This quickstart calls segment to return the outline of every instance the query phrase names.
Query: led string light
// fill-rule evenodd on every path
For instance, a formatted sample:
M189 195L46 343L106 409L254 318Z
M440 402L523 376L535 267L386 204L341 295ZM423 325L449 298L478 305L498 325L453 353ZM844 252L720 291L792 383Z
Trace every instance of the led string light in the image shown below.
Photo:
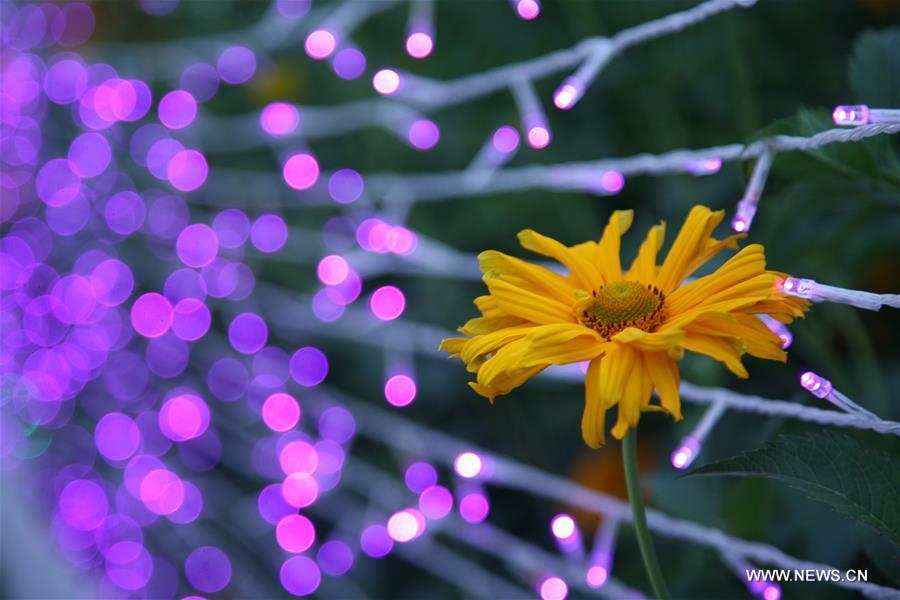
M727 407L722 403L714 403L707 409L699 422L692 432L680 442L679 446L671 456L671 464L677 469L682 470L688 468L693 462L701 451L702 445L706 437L724 413Z
M529 146L536 149L542 149L549 145L552 138L545 114L532 84L528 79L522 78L513 83L510 88L520 115L522 131L524 131L526 140Z
M750 576L751 571L756 571L755 567L747 561L731 553L723 551L719 553L722 560L739 580L745 585L751 594L765 600L780 600L782 593L781 587L775 582L762 579L752 580Z
M835 124L839 126L858 126L877 123L884 123L895 124L900 123L900 109L880 109L870 108L866 105L839 105L833 110L832 117Z
M793 339L793 335L785 324L767 315L757 315L763 322L769 330L776 334L782 341L781 348L786 349L791 346Z
M821 302L825 301L845 304L868 310L878 311L883 306L888 306L900 309L900 294L880 294L837 287L819 283L812 279L789 277L779 282L780 289L785 293L800 297L815 302Z
M774 157L774 152L764 151L758 158L754 166L751 177L743 197L737 204L731 225L733 230L739 233L743 233L749 231L765 186Z
M328 466L329 454L327 442L342 444L334 439L334 427L319 423L319 440L302 431L292 431L288 424L301 417L293 412L301 407L291 401L292 396L282 389L287 380L278 383L281 371L298 385L305 388L318 386L327 372L327 360L321 352L311 347L299 348L293 356L268 344L269 328L277 323L275 319L264 320L261 315L268 309L261 300L269 287L256 284L257 296L250 296L255 284L252 273L242 259L243 245L248 239L247 248L251 260L258 260L285 247L288 230L282 218L274 213L260 215L245 224L233 213L220 224L198 221L190 223L187 215L180 225L177 214L187 213L187 204L178 197L159 205L171 209L156 208L156 199L148 198L147 205L139 193L127 191L110 200L115 208L122 208L126 218L116 217L113 210L106 211L104 217L111 232L126 238L139 230L144 219L148 217L153 233L186 266L166 279L166 284L139 296L129 312L119 307L109 313L116 318L129 320L140 344L119 354L111 354L120 364L110 364L104 377L107 382L114 378L108 374L117 370L124 374L123 380L135 381L143 377L158 377L162 380L175 378L187 365L190 355L226 349L227 356L219 358L201 374L212 395L226 403L246 397L249 407L260 411L258 425L283 434L269 439L278 441L275 465L282 490L274 497L316 507L318 494L337 484ZM200 449L209 450L213 465L219 460L215 446L220 431L234 432L227 424L211 427L205 387L202 394L178 393L166 397L162 403L158 423L170 445L175 444L177 454L188 470L200 470L210 467L186 451L190 444L200 443ZM124 468L125 488L137 486L137 493L125 490L152 513L179 523L178 519L191 520L195 508L188 499L196 488L187 476L143 458L130 469ZM84 182L101 174L108 167L95 159L104 155L102 137L85 137L70 150L69 165L54 163L38 174L38 180L58 179L61 184L47 187L40 184L42 199L51 209L77 202L70 196L76 188L93 186L95 182ZM201 152L183 146L167 134L154 138L155 151L135 160L161 180L168 181L177 191L190 192L206 185L207 165ZM401 291L384 285L367 297L371 310L352 308L348 310L348 321L364 319L364 326L356 331L354 339L358 339L368 332L379 332L390 321L390 334L409 333L416 335L411 344L416 347L431 339L437 328L407 327L396 319L402 315L405 299ZM540 560L519 561L519 566L530 563L526 568L534 575L549 568L553 574L539 580L538 592L546 600L551 600L565 594L568 585L582 585L583 565L576 566L577 576L573 577L573 565L545 560L546 555L529 553L527 547L516 543L513 537L482 522L479 526L464 526L470 536L479 530L487 531L495 542L486 542L484 546L509 550L510 546ZM484 460L474 452L482 463L470 484L460 485L464 498L480 496L487 506L487 497L481 482L488 481L526 491L540 493L549 483L551 488L560 481L523 465L501 461L498 469L494 460ZM215 593L229 584L231 577L231 559L216 547L202 547L193 549L185 566L188 581L201 592ZM101 298L117 307L130 297L135 282L126 264L109 257L96 266L91 264L92 257L78 259L88 265L91 288L98 281ZM396 512L383 520L388 526L393 519L394 527L381 526L387 536L403 548L428 531L423 510L412 508L405 501L406 507L389 507ZM125 438L132 438L135 431L142 439L145 435L136 419L121 420L114 412L106 416L122 421L112 427L100 427L97 446L104 458L116 469L116 461L133 456L134 439L114 440L104 431L129 431ZM306 193L325 182L314 155L308 151L297 151L285 157L285 166L297 158L290 168L285 168L285 187ZM219 55L217 75L225 85L239 85L253 75L256 63L255 53L245 46L231 46ZM321 569L308 557L294 556L282 563L281 580L284 588L292 593L313 589L319 585ZM262 115L254 115L253 130L270 142L274 136L288 136L304 129L303 123L317 120L305 111L293 113L287 106L284 119L277 112L269 114L268 128L255 120ZM184 123L205 116L195 105L205 96L192 87L192 91L183 90L194 99L194 105L189 101L179 103L181 95L170 98L158 116L169 129L179 130ZM692 524L673 520L660 513L653 513L650 518L653 526L685 539L712 546L721 541L716 530L696 527ZM340 6L331 16L343 34L334 35L334 48L326 38L318 53L326 53L321 58L333 58L347 48L349 32L367 17L359 11L354 13L349 6ZM300 519L285 521L286 515L275 524L274 538L280 546L290 552L307 544L318 553L324 546L309 540L309 527ZM92 110L81 117L89 127L107 127L113 124L142 118L141 110L116 112L108 110L91 100L81 104ZM66 298L68 310L88 312L78 302L84 302L85 276L79 272L82 264L59 281L59 297ZM207 297L230 302L214 303L227 318L228 339L219 341L215 335L207 336L209 311L202 315ZM70 481L75 487L69 492L94 507L100 507L108 494L88 479ZM778 563L805 564L764 545L753 545L736 539L738 549L748 556L763 556ZM91 92L93 99L99 94L115 94L120 100L129 94L129 88L138 96L146 85L136 81L125 85L113 77ZM411 102L427 102L437 88L432 82L409 77L410 95L400 94ZM36 227L33 218L11 228L11 239L24 241L35 252L40 250L40 236L29 237L27 229ZM364 107L387 107L398 105L391 100L377 103L360 103L350 108L340 107L349 124L343 126L345 131L367 121L353 115ZM853 129L845 139L835 136L828 141L851 141L879 133L892 133L890 127L878 123ZM623 39L632 44L659 34L662 21L631 29ZM600 503L603 497L589 494L582 488L562 485L563 496L575 498L574 503ZM872 429L884 428L887 422L850 415L838 414L828 417L850 419L846 421L835 420L827 422L852 426L864 419ZM298 496L295 484L300 481L316 481L316 495ZM60 510L68 524L93 528L94 524L69 511ZM137 564L128 567L143 577L142 563L146 560L157 560L142 548ZM702 4L692 15L698 18L715 6L725 6L723 2ZM591 43L580 50L586 53L580 60L582 69L589 65L592 57ZM145 369L141 359L128 358L132 350L145 350L149 369ZM416 200L415 194L390 194L385 197L403 198L396 202L409 204ZM622 504L605 505L606 514L621 516ZM250 271L250 283L237 292L239 275ZM399 230L401 226L389 226L383 222L372 227L384 232ZM779 138L779 142L790 145L806 143L803 138ZM162 212L173 216L176 225L164 224L159 217ZM855 586L868 593L884 592L879 586ZM244 379L237 394L227 386L236 384L231 378ZM31 314L49 315L45 307L34 305ZM131 277L128 292L120 294L117 287ZM684 170L697 169L695 162L686 162L680 167ZM674 15L662 28L674 26L680 17ZM231 291L224 291L225 282L230 279L236 280ZM598 175L584 172L585 185ZM169 237L155 234L168 228L174 229ZM38 350L50 361L54 360L51 351ZM75 319L74 325L81 328L84 324L71 314L66 319ZM128 392L113 387L113 396L117 396ZM346 480L353 481L356 472L350 469ZM352 440L352 434L346 438L340 435L344 443ZM552 61L532 63L536 65L550 65ZM230 242L231 237L244 238L236 243ZM206 338L196 345L179 343L197 341ZM366 252L380 253L370 245ZM113 562L122 557L114 556L105 558ZM825 140L829 132L824 132L819 140ZM405 185L401 180L392 190ZM207 564L207 569L198 568L197 564ZM370 494L371 488L366 486L363 493ZM386 108L379 118L392 111ZM149 161L151 153L159 160ZM291 488L291 493L285 493L284 486ZM613 593L614 581L607 588ZM340 285L323 282L327 287ZM339 112L327 112L333 118ZM246 233L238 233L246 224ZM234 582L235 589L240 589L240 583ZM622 172L608 169L605 173ZM372 236L366 235L367 242L371 242ZM71 348L63 344L61 351ZM293 319L299 313L289 313ZM65 172L67 168L77 177ZM51 402L54 407L63 403ZM57 305L56 312L64 312ZM140 235L151 235L142 230ZM339 410L335 405L328 410ZM819 414L807 412L804 416ZM164 362L172 357L171 364ZM258 51L261 46L252 45ZM490 177L488 183L496 180Z
M729 409L771 416L787 417L820 424L869 430L900 435L900 426L897 422L881 420L877 422L832 411L819 409L784 400L772 400L737 393L724 388L708 388L682 381L679 388L681 398L687 402L703 404L722 403ZM267 322L294 334L307 335L313 333L336 340L355 340L360 343L380 348L386 333L366 312L354 307L348 307L342 318L325 329L316 328L312 318L297 319L298 315L309 315L309 302L299 301L295 292L288 293L280 288L261 281L258 286L271 303L262 309ZM433 348L452 333L446 329L405 319L392 322L392 335L401 335L410 342L410 350L433 358ZM583 383L583 373L576 369L557 368L547 370L539 376L578 384Z
M594 544L590 556L589 566L585 575L586 583L593 588L599 588L605 585L611 575L616 541L620 522L616 519L604 518L598 526L594 538Z
M585 555L582 535L577 523L571 515L564 513L555 515L550 523L550 530L555 542L561 553L565 556L578 559L583 562Z
M509 1L517 16L523 20L530 21L535 19L540 15L541 9L541 5L540 0L509 0Z
M329 57L345 44L357 27L376 14L389 9L400 2L400 0L386 0L382 2L341 2L321 21L317 28L310 32L306 37L304 43L304 48L308 56L316 60L322 60Z
M882 421L879 417L870 411L861 407L846 396L834 388L831 381L811 371L807 371L801 375L800 380L802 387L820 399L826 399L838 408L852 415L857 416L876 422Z
M617 498L580 485L567 479L500 456L493 456L494 469L490 481L491 485L514 489L604 515L605 518L626 522L630 521L630 510L627 503ZM470 447L467 443L353 398L333 388L328 388L329 395L358 415L362 434L404 452L426 451L436 461L449 465L460 455L459 448ZM832 566L797 559L772 546L763 543L746 541L726 534L714 528L671 517L655 509L648 509L648 523L651 529L660 534L694 543L763 564L770 564L787 569L812 569L831 570ZM497 546L508 555L520 556L526 553L527 543L517 544L516 539L484 522L477 526L493 533L478 538L479 548L486 551ZM564 573L566 582L587 591L591 590L585 581L585 568L558 561L547 558L546 562L535 564L533 570ZM870 598L883 598L895 593L891 588L865 582L840 581L833 584L839 587L857 590ZM369 489L370 484L363 483L348 470L347 484ZM611 577L602 589L613 598L618 590ZM444 530L454 536L454 527ZM422 445L419 440L428 440L427 445ZM502 542L508 539L509 543L504 546ZM515 546L516 552L508 551ZM357 460L353 465L361 466Z
M520 137L518 131L513 127L504 125L495 130L491 136L486 140L463 174L463 185L472 190L479 190L484 188L492 178L499 167L513 159L518 150L520 143Z
M407 27L407 35L405 41L405 49L412 58L422 59L428 57L433 51L435 42L434 9L433 0L410 0L409 5L410 12Z

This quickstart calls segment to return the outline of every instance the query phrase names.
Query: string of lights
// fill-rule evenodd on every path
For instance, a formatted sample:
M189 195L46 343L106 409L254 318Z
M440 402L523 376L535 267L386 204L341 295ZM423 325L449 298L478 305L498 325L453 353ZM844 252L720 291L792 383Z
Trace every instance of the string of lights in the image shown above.
M617 526L632 519L625 502L478 448L322 386L329 369L328 357L313 345L288 350L270 342L270 331L347 340L381 347L385 400L398 409L413 403L417 392L413 353L433 355L446 330L404 318L406 295L397 285L381 285L362 296L363 281L394 272L477 280L476 259L406 228L404 215L416 203L506 191L544 189L618 193L629 175L670 173L713 174L727 161L758 160L736 221L748 230L771 165L778 152L803 151L900 131L896 110L853 106L835 108L836 128L808 137L776 136L749 144L545 166L505 167L525 143L540 150L552 139L534 82L572 69L551 98L558 110L572 109L610 61L629 47L677 32L753 0L717 0L547 55L440 82L386 66L373 71L372 88L383 97L332 106L303 106L274 101L252 116L218 117L204 105L220 87L245 85L274 49L301 46L311 60L326 61L341 80L362 78L368 63L352 36L369 18L402 2L339 2L311 11L307 1L276 0L258 21L238 31L150 44L96 44L112 64L89 64L75 52L40 55L48 45L76 46L90 38L95 20L88 4L22 8L3 35L17 46L3 66L4 90L4 163L15 167L3 184L13 201L3 206L3 257L15 267L4 275L4 324L15 331L3 353L4 381L14 392L1 408L16 417L2 448L14 467L52 448L42 473L52 474L52 530L71 563L100 572L100 592L174 595L181 572L193 588L210 596L224 590L250 597L264 595L265 577L232 579L232 560L261 569L250 554L274 546L291 556L271 555L284 591L303 596L334 585L338 595L365 596L350 580L336 579L350 570L356 547L342 539L317 540L315 526L303 509L340 521L328 502L315 502L324 493L369 518L349 490L379 505L371 523L345 527L368 557L383 557L399 542L398 555L477 597L520 595L519 588L432 540L427 561L406 545L433 523L433 530L503 560L545 600L564 599L570 585L585 593L618 597L635 593L611 576ZM521 132L509 124L496 127L465 169L445 173L364 175L346 167L325 173L306 142L379 126L419 151L434 149L442 132L425 114L509 90L520 114ZM810 372L800 384L842 409L838 412L681 383L682 398L711 406L684 444L686 466L728 408L900 436L900 424L881 420ZM589 555L574 517L559 513L549 525L561 557L545 551L488 523L491 486L507 487L606 516ZM650 527L669 537L783 568L831 568L787 556L776 548L650 510ZM404 456L427 456L453 471L453 484L438 486L434 467L421 461L405 468L405 491L395 477L349 455L355 429ZM816 301L837 301L868 309L900 305L900 296L846 290L803 279L788 279L783 290ZM321 287L307 296L257 280L263 262L312 262ZM437 26L431 1L411 2L403 47L416 60L432 54ZM205 156L253 149L271 149L282 175L209 166ZM341 207L320 233L289 227L279 210L299 205ZM51 110L70 118L78 132L45 163L36 149L65 138L62 127L43 140L40 126ZM214 468L218 463L243 476L258 504L256 513L233 501L247 492ZM197 520L202 513L233 520L248 544L231 544L230 534ZM533 20L542 10L538 0L510 0L519 18ZM872 597L888 597L897 591L868 583L838 582ZM137 190L129 171L173 188ZM149 81L177 82L155 104ZM547 371L549 376L582 381L575 368ZM144 540L144 528L162 539L165 555ZM227 337L211 331L213 313L227 327ZM257 215L253 220L235 207L250 200ZM377 207L383 211L356 224L352 217ZM324 257L321 240L345 245ZM288 388L318 390L299 401ZM164 10L163 3L143 2L146 12ZM214 214L208 210L217 201L230 207ZM256 197L233 197L249 185ZM121 78L118 73L139 73L144 80Z
M478 477L491 484L518 490L593 512L618 521L630 522L631 514L627 502L601 492L587 488L570 480L476 448L471 444L350 397L338 390L330 388L328 395L360 417L360 434L371 437L400 451L414 455L425 455L446 465L454 465L469 477ZM648 509L647 514L650 528L661 535L695 543L750 560L787 569L806 569L833 570L831 566L797 559L772 546L762 543L746 541L726 534L717 529L671 517L656 509ZM842 581L833 583L838 586L857 590L870 598L890 598L897 593L894 589L864 582Z

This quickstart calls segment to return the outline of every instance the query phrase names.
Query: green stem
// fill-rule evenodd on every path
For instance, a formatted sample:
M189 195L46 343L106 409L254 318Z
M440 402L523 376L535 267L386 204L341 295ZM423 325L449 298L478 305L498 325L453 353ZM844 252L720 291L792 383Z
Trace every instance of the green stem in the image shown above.
M659 564L647 524L645 508L642 500L637 460L637 432L635 428L630 428L622 443L623 463L628 494L633 517L633 521L645 569L655 596L661 600L666 600L670 598Z

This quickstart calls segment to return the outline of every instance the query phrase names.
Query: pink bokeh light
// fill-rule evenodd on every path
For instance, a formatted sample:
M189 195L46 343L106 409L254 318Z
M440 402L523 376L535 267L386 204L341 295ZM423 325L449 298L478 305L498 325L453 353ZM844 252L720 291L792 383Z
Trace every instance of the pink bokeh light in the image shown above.
M405 296L401 290L393 286L384 286L375 290L372 295L370 301L370 308L372 312L378 319L387 321L396 319L403 313L406 303Z
M292 188L298 190L304 190L308 189L314 185L318 179L319 175L319 166L317 160L310 154L299 153L291 156L285 163L283 169L283 176L287 184Z
M417 388L415 380L408 375L398 374L389 378L385 384L384 389L385 399L392 405L398 407L403 407L412 403L416 396Z
M305 51L307 55L315 60L321 60L331 55L335 50L337 43L335 36L332 32L322 29L317 29L310 33L307 37L304 44Z

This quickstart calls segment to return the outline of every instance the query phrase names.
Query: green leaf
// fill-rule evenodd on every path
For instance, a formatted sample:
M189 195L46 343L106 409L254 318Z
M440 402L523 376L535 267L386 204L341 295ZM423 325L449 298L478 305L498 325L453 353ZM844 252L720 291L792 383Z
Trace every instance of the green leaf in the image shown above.
M847 435L828 432L815 432L802 435L783 435L757 449L695 469L685 476L744 476L773 478L799 490L815 500L826 503L833 509L872 527L900 545L900 464L897 457L867 446Z
M900 88L897 84L900 79L900 28L892 28L876 31L867 31L857 39L849 68L849 78L854 97L846 99L846 104L867 104L873 107L893 108L900 105Z

